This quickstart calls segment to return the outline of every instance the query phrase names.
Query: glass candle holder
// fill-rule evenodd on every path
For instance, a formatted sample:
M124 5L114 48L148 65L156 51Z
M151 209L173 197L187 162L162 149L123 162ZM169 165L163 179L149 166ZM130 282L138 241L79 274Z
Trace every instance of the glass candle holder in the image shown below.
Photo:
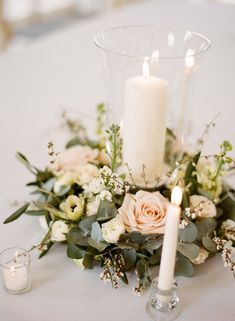
M29 252L21 248L13 247L8 249L7 249L0 253L0 262L1 274L4 287L8 293L15 294L21 293L29 291L31 284L30 260L30 256Z
M105 74L107 93L107 114L108 124L115 123L120 125L123 138L123 160L128 163L133 171L133 176L139 178L143 165L156 176L161 176L166 138L166 127L172 130L178 138L173 148L180 150L196 141L191 122L193 116L192 109L188 108L192 105L192 95L195 77L198 71L201 58L210 47L210 41L204 36L198 33L173 27L147 26L129 26L107 30L98 34L94 38L95 43L101 50ZM148 180L154 180L149 175ZM155 173L152 168L158 169Z
M168 321L173 320L178 317L178 316L181 312L181 309L179 303L178 291L176 282L174 282L171 289L167 291L164 291L158 288L158 278L157 278L152 281L150 292L151 290L150 295L146 306L146 310L148 314L151 318L152 319L156 321Z

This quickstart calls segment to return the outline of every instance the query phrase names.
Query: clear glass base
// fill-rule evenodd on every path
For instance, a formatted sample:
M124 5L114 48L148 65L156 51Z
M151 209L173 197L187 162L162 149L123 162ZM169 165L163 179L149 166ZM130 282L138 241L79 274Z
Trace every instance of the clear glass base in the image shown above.
M164 291L158 288L158 278L157 278L153 280L151 287L151 291L146 308L146 310L149 315L152 319L152 320L159 321L168 321L176 319L181 312L181 310L179 304L179 298L177 292L177 284L175 283L173 284L172 289L168 290L169 291Z
M15 290L11 289L10 289L5 286L4 287L7 293L12 294L23 294L29 292L31 288L31 281L29 281L28 286L24 288Z

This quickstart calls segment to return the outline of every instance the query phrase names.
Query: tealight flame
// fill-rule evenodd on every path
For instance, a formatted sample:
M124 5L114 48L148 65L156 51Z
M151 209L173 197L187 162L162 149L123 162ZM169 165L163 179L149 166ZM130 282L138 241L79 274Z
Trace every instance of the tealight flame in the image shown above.
M171 198L171 203L174 205L180 206L180 205L182 201L182 190L179 186L175 186L172 191Z
M185 66L188 68L193 68L195 63L194 60L194 51L192 49L188 49L186 54L185 61Z
M148 60L150 59L147 57L144 59L143 68L143 75L146 79L147 78L150 76L149 64Z
M151 62L156 64L157 63L158 63L159 56L159 52L160 51L157 50L153 51L153 52L151 56Z

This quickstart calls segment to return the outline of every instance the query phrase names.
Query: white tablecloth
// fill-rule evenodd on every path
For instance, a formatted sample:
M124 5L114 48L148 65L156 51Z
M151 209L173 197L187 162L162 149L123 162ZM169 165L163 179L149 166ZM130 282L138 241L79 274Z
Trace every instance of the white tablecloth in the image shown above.
M196 97L198 104L198 112L195 120L201 128L218 112L222 112L216 127L208 136L207 147L208 152L214 152L221 140L227 138L235 145L234 125L235 107L235 7L212 4L190 3L183 1L145 1L115 12L88 20L37 41L22 51L4 54L0 58L0 220L2 221L12 210L10 203L15 200L27 200L28 192L24 185L30 178L30 174L18 163L14 156L16 150L23 152L37 165L47 163L47 141L52 138L59 151L65 140L59 129L59 114L64 109L75 112L80 116L94 113L96 103L104 99L104 92L102 67L98 51L92 43L92 36L101 29L128 24L158 24L179 26L200 32L208 36L212 42L212 48L205 56L198 82ZM49 255L41 260L33 256L32 269L32 290L28 293L20 296L8 295L0 286L0 321L90 321L95 320L110 321L149 320L144 310L148 293L139 299L131 293L136 281L130 277L130 287L120 285L119 290L112 290L109 284L105 285L99 280L99 268L89 271L80 271L71 260L67 259L64 246L55 246ZM179 319L183 321L193 320L233 321L235 316L234 294L234 281L231 274L224 269L221 259L218 255L204 265L197 268L194 279L179 278L183 311ZM19 221L6 225L0 225L0 250L15 245L27 248L39 241L43 233L34 218L22 217Z

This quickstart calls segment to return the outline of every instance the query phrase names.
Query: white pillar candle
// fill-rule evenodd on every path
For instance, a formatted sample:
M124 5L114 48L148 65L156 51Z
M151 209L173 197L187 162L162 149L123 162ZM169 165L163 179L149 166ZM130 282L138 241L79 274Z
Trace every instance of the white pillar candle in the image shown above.
M143 66L143 76L139 76L127 79L125 83L124 102L123 131L123 161L128 164L132 172L133 178L136 185L143 186L143 179L141 176L143 172L143 164L146 168L146 180L149 181L150 185L154 185L156 178L162 174L164 155L166 128L166 120L168 100L168 82L163 79L155 77L149 75L149 66L146 60Z
M178 237L178 233L180 216L181 210L179 206L182 200L182 192L180 187L177 186L173 188L171 199L171 203L168 208L167 212L165 229L161 259L159 275L158 286L160 290L167 291L171 289L173 284L176 253Z
M13 262L11 265L3 270L3 279L6 289L10 291L18 291L23 290L27 288L29 284L29 278L27 266L26 266L22 264Z

